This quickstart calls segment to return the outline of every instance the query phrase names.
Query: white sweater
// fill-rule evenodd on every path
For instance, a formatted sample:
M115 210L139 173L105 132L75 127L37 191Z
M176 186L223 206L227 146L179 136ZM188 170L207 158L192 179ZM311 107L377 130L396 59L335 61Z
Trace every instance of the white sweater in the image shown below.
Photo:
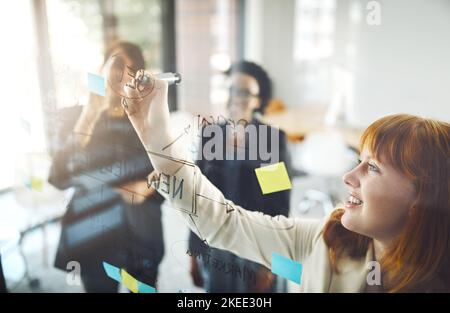
M271 255L275 252L296 261L302 263L302 275L300 289L304 292L363 292L366 287L366 279L369 269L365 267L373 258L372 249L368 249L366 257L358 260L344 258L339 261L339 275L332 271L329 260L328 249L322 237L322 230L326 219L318 220L313 220L294 218L287 218L283 216L272 217L261 213L248 211L225 199L222 193L192 164L185 164L171 177L161 176L158 190L166 199L170 201L173 207L181 211L190 228L202 239L206 239L207 243L213 247L228 250L238 255L271 268Z

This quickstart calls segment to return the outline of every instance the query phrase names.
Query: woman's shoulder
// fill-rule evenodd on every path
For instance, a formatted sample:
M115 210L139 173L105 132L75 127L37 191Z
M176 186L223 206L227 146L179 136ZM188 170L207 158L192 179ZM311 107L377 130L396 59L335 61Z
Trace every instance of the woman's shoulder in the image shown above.
M311 218L295 218L296 231L296 235L298 242L298 247L300 247L300 250L298 250L298 255L300 259L304 258L308 255L310 255L312 251L317 249L321 250L324 246L323 233L323 229L325 225L329 218L327 215L326 217L313 219Z
M309 236L311 241L316 241L320 239L322 237L323 229L325 225L329 218L329 216L324 216L326 217L318 218L295 218L297 226L298 227L305 233Z

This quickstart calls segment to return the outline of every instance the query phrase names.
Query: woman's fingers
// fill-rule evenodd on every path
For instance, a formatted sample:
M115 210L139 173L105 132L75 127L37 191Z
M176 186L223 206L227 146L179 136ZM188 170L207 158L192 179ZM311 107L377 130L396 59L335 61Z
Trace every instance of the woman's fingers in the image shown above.
M167 83L153 78L141 70L137 72L136 77L124 86L124 90L125 96L122 101L122 105L130 117L131 116L139 112L143 112L147 111L151 103L155 102L159 105L163 105L167 103Z
M144 95L138 88L137 84L134 79L132 82L125 85L124 90L126 97L122 98L121 104L129 116L131 116L137 113L143 109L143 106L148 105L150 98L151 94Z
M151 84L152 90L146 90L143 88L139 88L139 83L134 80L124 87L124 98L122 104L131 122L144 146L148 150L158 149L166 145L171 138L168 138L170 133L169 122L169 113L167 101L168 83L160 80L152 79Z

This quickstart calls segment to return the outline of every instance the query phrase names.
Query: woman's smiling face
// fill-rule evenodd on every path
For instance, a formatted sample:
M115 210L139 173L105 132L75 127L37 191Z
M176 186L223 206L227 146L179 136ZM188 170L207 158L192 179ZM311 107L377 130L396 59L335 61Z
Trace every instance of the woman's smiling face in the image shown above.
M349 194L345 203L345 212L341 220L343 226L350 230L375 239L386 241L390 241L399 235L408 219L409 211L413 205L416 195L416 191L413 183L397 170L382 159L377 160L371 156L366 148L361 152L360 164L352 170L344 175L343 179L349 190Z

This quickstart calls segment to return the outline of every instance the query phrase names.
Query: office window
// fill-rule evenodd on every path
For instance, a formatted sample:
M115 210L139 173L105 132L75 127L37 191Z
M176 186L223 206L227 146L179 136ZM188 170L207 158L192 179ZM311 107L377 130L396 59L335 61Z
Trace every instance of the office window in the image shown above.
M163 66L162 41L162 13L161 0L122 0L114 2L114 11L117 16L117 36L125 40L133 42L144 48L144 56L149 69L161 70ZM173 40L170 38L164 38L164 40Z
M48 90L46 97L46 105L50 105L53 101L58 108L75 105L81 98L84 102L88 94L86 84L86 72L97 72L103 61L103 31L102 27L103 19L98 1L93 1L85 0L81 1L59 0L46 1L51 64L53 72L54 90Z
M329 102L331 97L331 86L332 68L334 52L336 4L336 0L297 0L295 11L294 42L293 57L297 80L297 84L302 91L300 102L309 104L316 103L323 104Z
M25 154L45 150L45 139L42 126L42 115L36 64L36 55L34 31L32 20L32 9L30 5L31 1L0 2L0 29L2 29L2 47L0 51L0 58L2 62L2 74L0 78L0 83L2 87L2 93L0 121L0 141L2 145L0 156L0 191L21 183L22 176L16 175L17 170L22 170L26 167L23 163L19 162ZM15 26L19 23L19 28Z
M148 69L162 69L161 32L161 0L125 0L115 1L111 0L99 1L84 0L80 1L64 0L47 1L47 9L51 55L55 85L55 92L49 92L49 102L53 96L58 107L73 105L81 99L82 104L87 98L86 72L97 72L103 61L104 52L108 44L116 40L125 40L138 44L143 50Z
M0 139L5 148L0 157L0 190L29 183L36 174L41 182L46 179L49 162L48 154L51 143L51 137L55 130L53 126L57 115L55 109L85 103L88 95L87 86L87 72L97 72L102 63L106 45L111 41L119 38L137 43L142 47L149 68L160 71L163 67L162 18L161 0L108 0L102 1L80 0L37 0L35 1L19 1L0 5L0 27L4 30L2 39L3 45L0 52L5 74L1 79L2 86L7 86L8 91L2 94L2 114L0 118ZM42 59L48 56L49 68L42 67ZM37 36L48 37L48 48ZM18 22L22 23L20 27L10 28ZM173 38L164 38L164 40L176 40ZM45 133L46 127L51 132Z
M295 21L295 29L294 58L299 61L306 60L316 60L330 57L333 53L333 43L335 16L336 0L299 0L296 2Z
M231 63L237 59L239 48L239 37L243 32L238 31L242 28L240 21L239 0L219 0L209 1L187 0L177 0L176 5L176 12L177 62L179 70L183 76L183 83L179 86L180 102L179 107L195 114L204 114L209 115L213 112L223 113L225 97L227 93L224 89L224 79L222 72L228 68Z

